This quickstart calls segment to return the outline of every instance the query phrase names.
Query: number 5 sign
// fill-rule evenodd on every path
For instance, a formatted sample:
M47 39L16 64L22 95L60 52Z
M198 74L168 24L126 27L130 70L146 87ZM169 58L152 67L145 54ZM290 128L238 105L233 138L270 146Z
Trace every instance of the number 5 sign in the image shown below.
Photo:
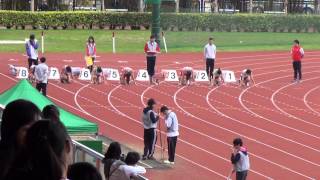
M120 79L120 75L118 70L117 69L107 68L105 69L107 80L115 81L119 81Z

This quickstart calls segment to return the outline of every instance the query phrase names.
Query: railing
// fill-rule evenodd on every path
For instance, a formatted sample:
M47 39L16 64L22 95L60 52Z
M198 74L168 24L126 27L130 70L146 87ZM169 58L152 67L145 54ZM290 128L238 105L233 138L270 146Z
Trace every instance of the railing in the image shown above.
M74 162L88 162L94 165L96 165L95 166L103 176L104 179L104 172L102 163L102 159L105 157L101 153L97 152L78 142L74 140L72 140L74 147L74 156L73 158ZM139 180L148 180L148 179L138 174Z

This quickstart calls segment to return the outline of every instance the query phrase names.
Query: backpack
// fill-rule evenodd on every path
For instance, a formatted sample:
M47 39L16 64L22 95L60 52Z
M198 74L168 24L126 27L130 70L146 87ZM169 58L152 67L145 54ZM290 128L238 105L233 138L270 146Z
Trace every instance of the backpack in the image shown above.
M150 118L150 114L152 111L153 110L149 110L147 113L143 113L142 117L143 125L147 127L150 127L152 123Z
M105 175L106 180L129 180L126 175L123 168L121 168L121 165L125 165L125 163L119 160L111 159L109 160L107 160L105 164ZM106 169L107 169L109 170L106 171ZM106 174L107 173L109 174Z

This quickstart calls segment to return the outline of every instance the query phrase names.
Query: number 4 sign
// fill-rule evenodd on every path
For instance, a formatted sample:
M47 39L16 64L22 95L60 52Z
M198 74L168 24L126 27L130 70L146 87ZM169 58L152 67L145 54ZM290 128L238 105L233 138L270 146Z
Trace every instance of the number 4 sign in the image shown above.
M90 70L85 68L82 68L80 72L79 80L91 80L91 77Z
M49 71L49 75L48 79L55 80L59 80L60 78L60 74L58 68L54 67L51 67Z
M140 69L138 72L136 79L138 81L149 81L149 76L147 70L143 69Z
M209 80L208 76L205 70L194 70L194 76L195 76L194 78L196 82L208 82Z

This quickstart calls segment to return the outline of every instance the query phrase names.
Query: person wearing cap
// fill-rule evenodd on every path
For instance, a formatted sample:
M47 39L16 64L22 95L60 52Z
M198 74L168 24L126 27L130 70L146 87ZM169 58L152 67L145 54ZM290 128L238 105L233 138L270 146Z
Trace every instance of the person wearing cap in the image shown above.
M149 41L145 44L144 51L146 55L147 61L147 69L149 77L150 84L156 84L158 83L154 82L153 77L155 73L156 56L159 52L160 54L160 49L159 45L155 41L155 36L153 35L150 36L150 41Z
M166 106L162 106L160 110L160 111L164 116L167 133L167 137L168 153L168 160L165 160L164 163L173 165L174 163L175 157L175 153L176 145L179 134L179 125L178 120L176 114L172 111Z
M156 104L155 100L151 98L151 99L148 100L147 105L148 106L143 109L142 118L142 119L144 130L144 152L142 158L143 160L150 159L154 159L153 156L157 139L157 135L156 131L157 125L159 119L159 115L154 111L154 107Z
M27 41L25 45L26 49L26 51L28 58L28 63L29 69L30 69L32 65L37 65L38 63L38 51L37 53L38 48L38 44L36 40L35 39L35 35L33 34L31 34L28 41Z

